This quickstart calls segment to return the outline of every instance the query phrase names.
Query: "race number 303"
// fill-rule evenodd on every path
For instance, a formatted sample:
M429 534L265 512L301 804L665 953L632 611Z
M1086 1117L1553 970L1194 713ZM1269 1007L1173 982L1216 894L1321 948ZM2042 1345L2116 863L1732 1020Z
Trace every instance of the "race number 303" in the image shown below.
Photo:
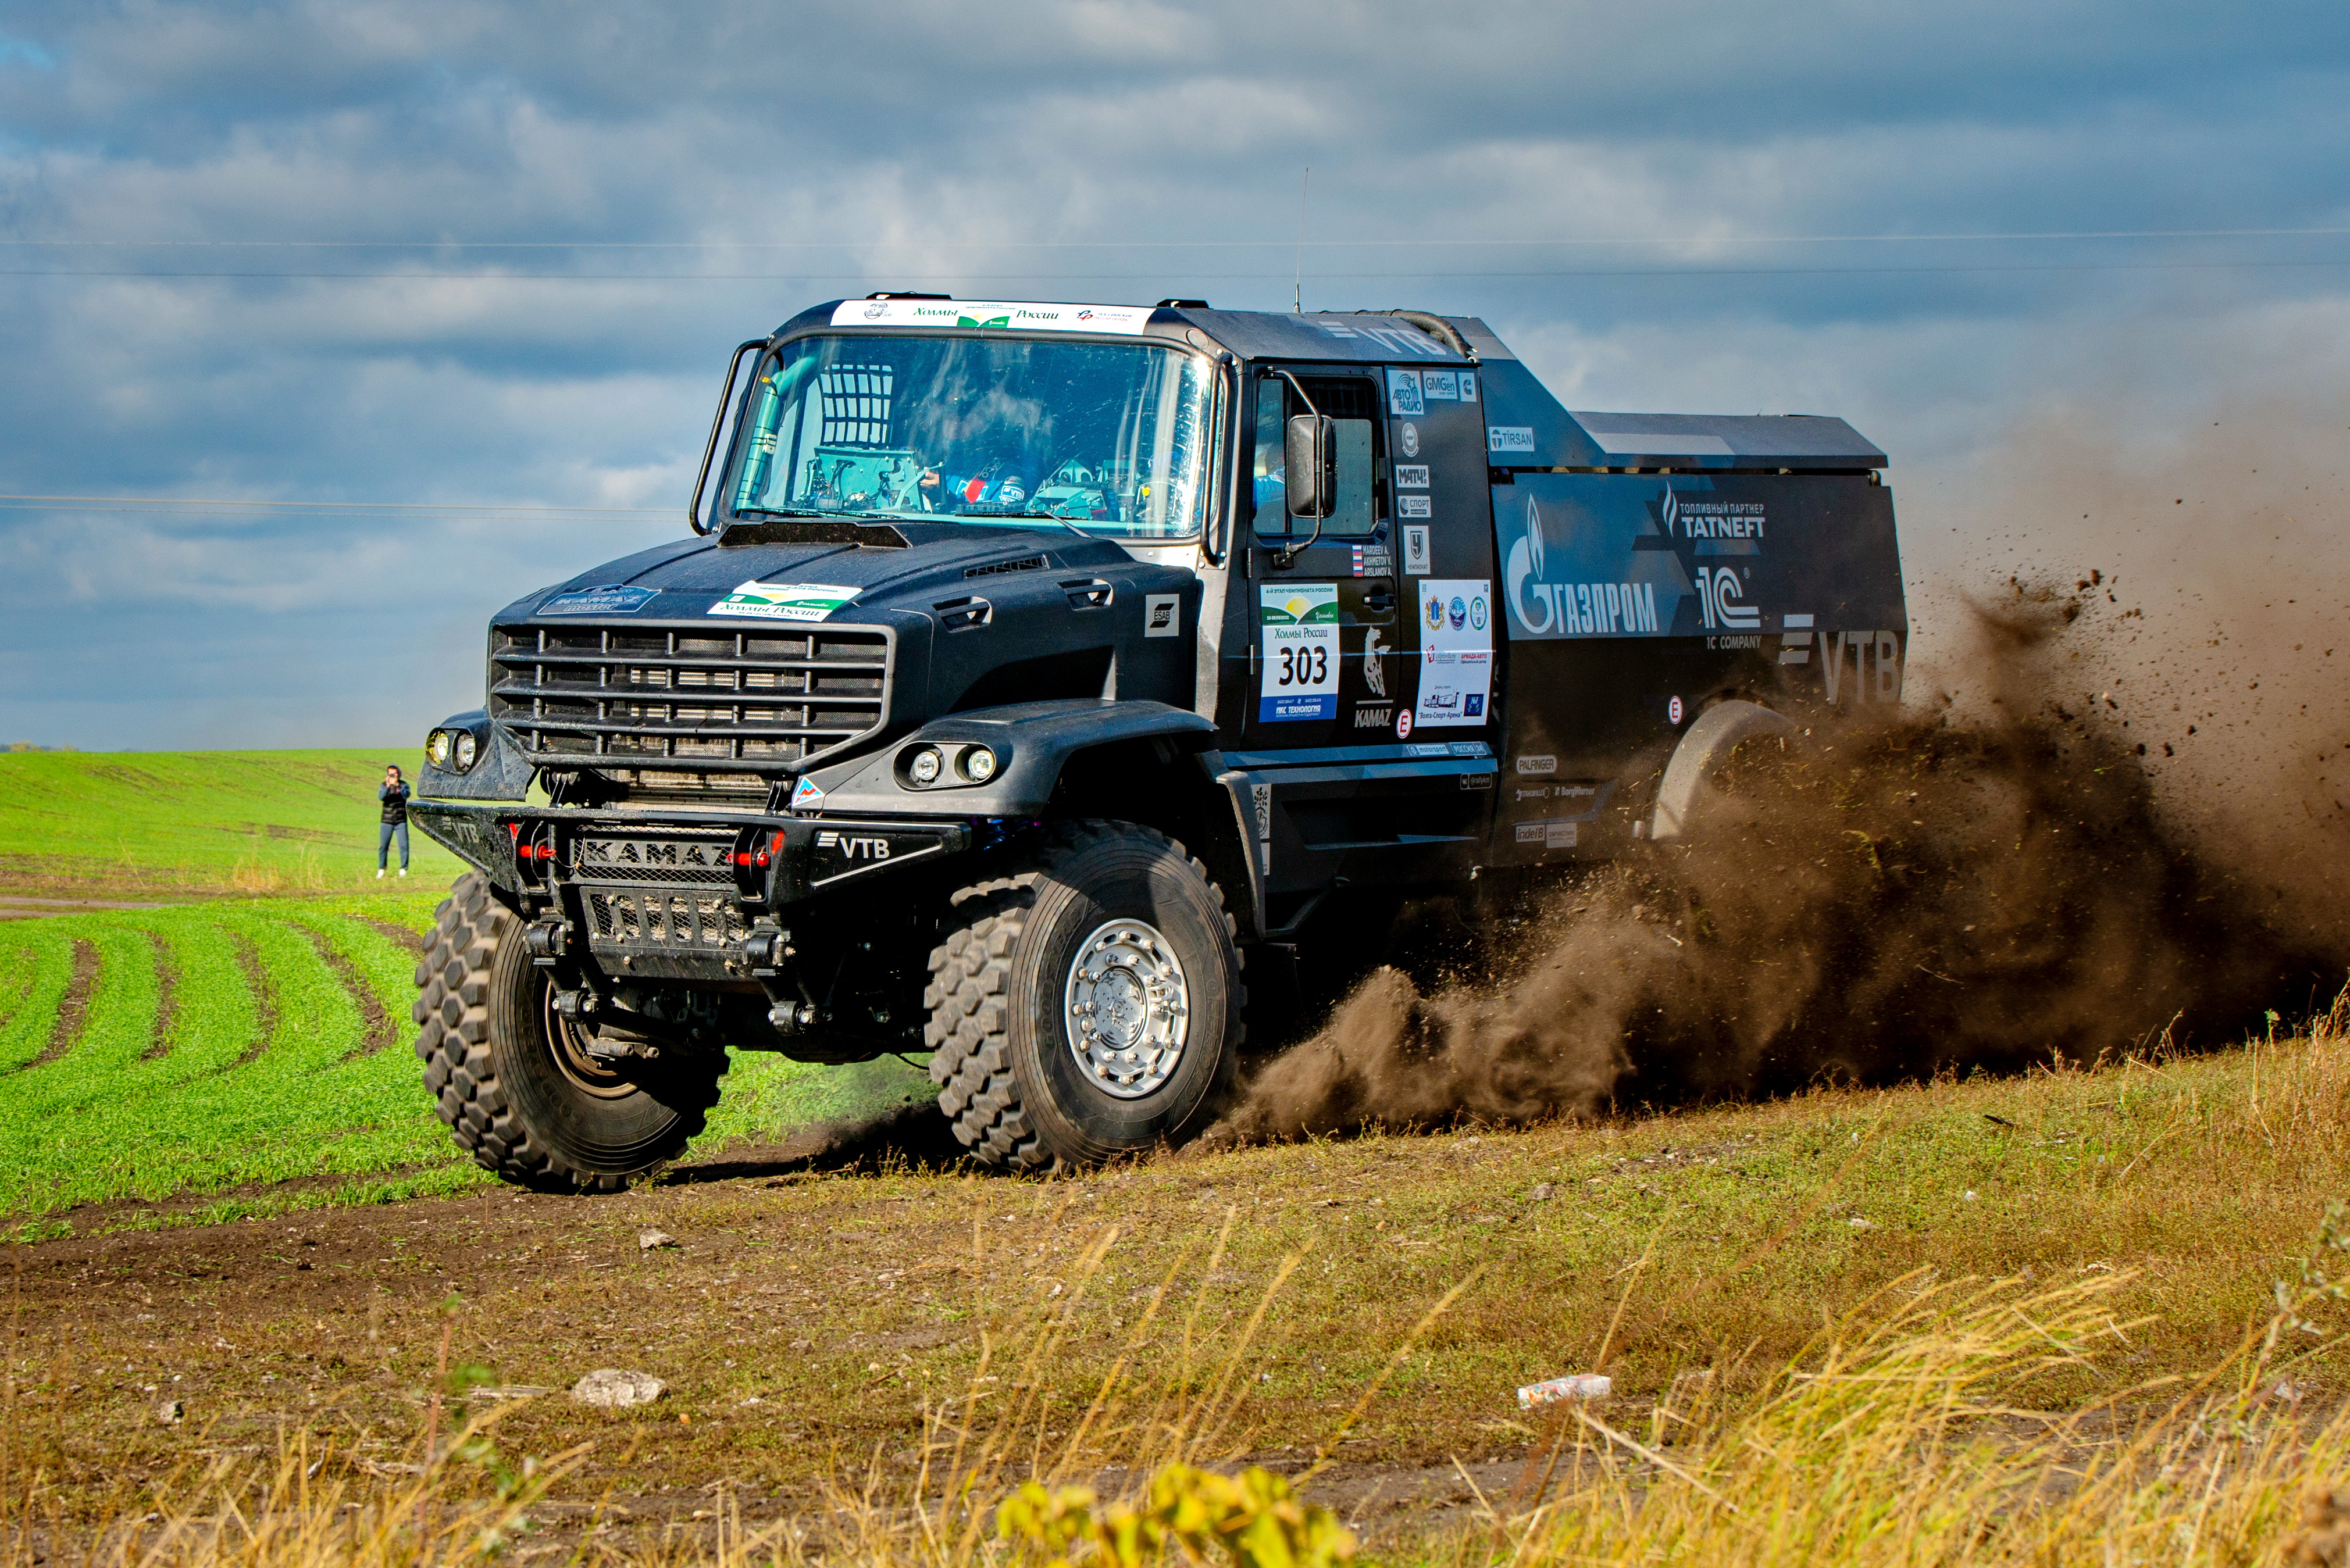
M1336 718L1341 667L1336 585L1330 583L1261 585L1260 623L1263 639L1259 722L1325 721Z

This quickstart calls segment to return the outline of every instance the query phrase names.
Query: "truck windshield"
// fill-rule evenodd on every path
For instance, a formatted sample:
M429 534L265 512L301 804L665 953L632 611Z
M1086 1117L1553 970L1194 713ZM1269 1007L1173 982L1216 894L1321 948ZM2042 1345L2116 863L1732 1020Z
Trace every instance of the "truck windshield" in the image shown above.
M895 336L797 338L761 362L728 493L734 514L843 514L1050 526L1059 523L1114 537L1173 538L1198 533L1205 491L1207 366L1194 357L1165 347L1019 339Z

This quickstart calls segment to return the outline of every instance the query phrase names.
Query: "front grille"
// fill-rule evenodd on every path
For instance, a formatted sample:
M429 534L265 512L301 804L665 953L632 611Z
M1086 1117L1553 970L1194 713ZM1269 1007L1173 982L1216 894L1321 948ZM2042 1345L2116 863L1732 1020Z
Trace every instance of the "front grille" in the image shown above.
M567 861L568 875L575 880L597 884L678 885L733 888L734 878L730 859L734 837L731 832L712 834L671 829L654 834L579 834L570 841Z
M892 648L888 632L877 628L722 629L695 622L682 627L501 626L492 628L490 711L536 763L562 766L597 758L629 766L674 761L702 771L798 770L879 729L886 713Z
M741 942L749 931L745 920L730 898L678 894L647 889L610 890L591 888L583 893L593 929L592 941L651 948L722 950Z

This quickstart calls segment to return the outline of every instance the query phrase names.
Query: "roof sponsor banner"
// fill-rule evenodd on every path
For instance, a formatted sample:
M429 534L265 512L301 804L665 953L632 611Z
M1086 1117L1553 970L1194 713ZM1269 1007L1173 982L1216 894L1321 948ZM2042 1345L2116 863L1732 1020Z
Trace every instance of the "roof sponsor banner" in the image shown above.
M835 327L913 327L1010 331L1053 331L1138 335L1146 328L1154 307L1101 305L896 298L845 301L835 309L831 324Z

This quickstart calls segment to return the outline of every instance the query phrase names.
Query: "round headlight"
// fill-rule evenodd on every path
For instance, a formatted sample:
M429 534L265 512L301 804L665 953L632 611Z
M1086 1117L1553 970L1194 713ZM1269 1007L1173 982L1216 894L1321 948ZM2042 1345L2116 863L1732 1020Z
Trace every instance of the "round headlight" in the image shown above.
M443 768L447 767L450 750L450 733L444 730L435 730L429 734L426 751L428 759L434 767Z
M477 744L474 735L469 731L460 731L454 737L452 753L457 770L463 772L470 769L475 760L477 753Z
M908 775L916 785L927 786L936 782L941 775L943 758L937 748L925 746L915 753L908 763Z
M963 753L960 761L960 768L965 777L973 784L985 784L993 777L997 768L997 761L992 750L983 746L971 748Z

